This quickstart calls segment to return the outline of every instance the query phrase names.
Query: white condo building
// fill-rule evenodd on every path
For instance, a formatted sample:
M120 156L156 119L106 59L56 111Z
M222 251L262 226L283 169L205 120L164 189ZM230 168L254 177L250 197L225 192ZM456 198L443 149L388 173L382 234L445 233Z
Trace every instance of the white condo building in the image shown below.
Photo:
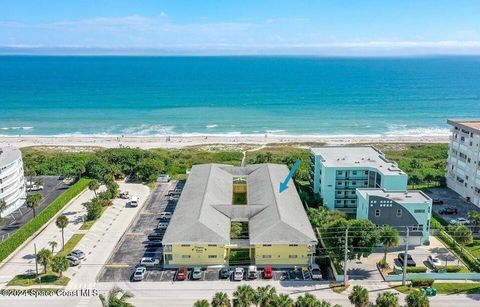
M451 125L452 136L450 138L450 142L448 154L446 180L447 186L462 196L466 200L480 207L480 120L470 120L450 120L446 121Z
M6 216L24 204L26 197L26 189L24 175L22 156L20 150L10 147L0 148L0 200L4 200L6 204L6 209L1 212L1 217Z

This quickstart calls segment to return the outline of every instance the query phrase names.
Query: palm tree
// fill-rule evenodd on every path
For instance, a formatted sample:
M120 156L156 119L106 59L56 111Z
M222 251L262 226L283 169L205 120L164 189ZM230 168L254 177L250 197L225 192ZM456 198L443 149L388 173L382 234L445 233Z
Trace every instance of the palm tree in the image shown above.
M258 287L255 293L254 301L255 305L262 307L266 307L270 306L272 300L275 298L276 294L276 290L273 286L268 285L264 287Z
M61 215L57 218L56 223L57 227L61 229L62 235L62 248L63 250L65 246L64 235L64 228L66 228L69 222L68 218L66 216L62 215Z
M238 307L246 307L250 306L253 302L255 297L255 291L251 286L247 285L242 285L236 288L238 289L233 293L233 295L235 299L235 303L234 305Z
M210 303L205 299L201 299L203 300L198 300L194 303L193 307L210 307Z
M318 299L313 295L309 293L307 293L302 296L297 297L297 299L295 305L297 307L317 307L319 303Z
M399 246L398 245L400 241L400 237L399 234L397 230L390 226L384 226L381 231L380 234L380 240L384 247L384 262L386 262L387 252L387 248Z
M293 307L294 305L294 301L286 294L280 294L279 296L275 295L270 303L270 306L275 307Z
M57 247L58 243L55 241L49 241L48 244L51 248L52 255L54 253L54 249Z
M212 307L229 307L231 306L231 302L229 298L227 293L223 292L216 292L214 296L211 303Z
M379 307L397 307L399 306L399 302L398 297L395 293L391 292L383 292L378 295L376 301L376 306Z
M367 290L361 286L357 285L353 287L352 291L348 297L351 303L352 304L356 307L364 307L369 305L369 295Z
M97 193L96 192L100 187L100 182L98 180L94 179L90 181L88 185L89 190L93 191L95 195L95 197L97 197Z
M47 267L49 264L52 258L52 254L50 250L48 249L43 248L37 253L36 258L37 262L44 266L44 274L48 273L47 272Z
M26 201L27 207L33 210L33 215L35 219L36 216L36 209L39 205L42 200L42 196L40 193L37 193L33 194L27 195Z
M69 262L65 255L57 255L53 257L51 261L51 265L52 271L59 274L59 277L62 277L62 273L68 269L69 267Z
M78 165L75 170L77 175L78 179L80 179L82 175L86 172L86 169L84 165Z
M425 293L421 292L423 291L416 290L412 292L411 292L407 295L405 299L407 306L408 307L429 307L429 300Z
M135 307L131 303L127 302L127 300L134 297L134 296L131 292L127 291L123 291L121 288L114 286L109 292L107 297L106 297L102 294L98 295L103 307Z

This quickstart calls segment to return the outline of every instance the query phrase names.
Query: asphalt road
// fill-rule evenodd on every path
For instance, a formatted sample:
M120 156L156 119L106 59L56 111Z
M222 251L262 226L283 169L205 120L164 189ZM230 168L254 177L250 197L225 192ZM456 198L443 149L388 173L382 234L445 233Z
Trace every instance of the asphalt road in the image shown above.
M36 210L37 215L50 204L67 189L69 186L62 181L58 179L58 176L40 176L35 178L31 181L35 181L38 177L42 179L44 183L44 188L42 191L34 192L29 192L29 194L37 193L41 193L43 198L39 206ZM10 215L4 218L4 221L0 225L0 240L10 234L11 234L26 223L33 218L33 210L30 209L24 204Z

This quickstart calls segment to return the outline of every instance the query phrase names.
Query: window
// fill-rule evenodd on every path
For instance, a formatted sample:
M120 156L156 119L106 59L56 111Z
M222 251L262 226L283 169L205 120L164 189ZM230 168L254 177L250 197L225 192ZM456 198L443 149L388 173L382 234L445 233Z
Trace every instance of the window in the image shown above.
M415 208L414 213L425 213L425 209L416 209Z
M217 257L217 255L208 255L208 258L212 259L216 259Z
M289 258L292 259L298 258L298 255L289 255Z
M412 227L412 231L423 231L423 225L413 225Z
M184 259L188 259L192 257L189 255L182 255L183 260Z
M209 247L217 247L217 245L215 244L208 244Z
M270 244L263 244L263 247L269 247L273 245Z
M396 215L397 217L401 217L402 215L402 209L397 209Z
M190 247L190 245L188 244L182 244L181 247Z
M380 209L376 209L375 212L375 217L379 217L380 215Z
M298 244L289 244L289 246L293 247L298 246Z
M263 260L264 259L268 259L272 258L272 255L262 255Z
M368 171L364 171L364 174L367 175L368 175Z
M357 184L356 181L352 181L352 185L356 185Z
M357 171L352 171L352 175L357 175Z

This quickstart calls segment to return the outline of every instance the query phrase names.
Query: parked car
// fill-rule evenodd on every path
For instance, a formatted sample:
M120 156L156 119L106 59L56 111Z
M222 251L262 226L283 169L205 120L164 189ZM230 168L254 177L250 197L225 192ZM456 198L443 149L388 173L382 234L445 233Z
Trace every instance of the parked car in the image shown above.
M42 185L38 185L34 184L28 187L27 188L27 192L39 191L43 190L44 187Z
M308 268L312 279L317 280L321 280L322 278L321 270L320 269L319 265L315 264L311 264Z
M225 267L224 267L220 269L219 275L220 279L228 279L230 276L230 272L229 268Z
M67 175L65 174L61 174L58 178L58 180L63 180L67 178Z
M147 238L149 238L147 239L151 241L158 240L162 240L164 235L164 233L154 232L149 234L148 234Z
M446 207L439 211L440 215L441 214L447 215L458 214L458 209L454 207Z
M172 215L172 212L162 212L160 215L160 219L171 219Z
M248 267L247 273L248 279L256 279L258 276L257 267L253 265L252 265Z
M119 196L120 198L125 199L129 199L130 197L130 195L128 191L126 191L122 192Z
M133 280L136 281L140 281L144 279L146 272L146 267L144 266L138 266L135 270L133 276Z
M202 271L201 267L194 267L192 273L192 280L200 280L202 277Z
M434 198L432 201L432 204L436 204L440 205L444 203L444 201L438 198Z
M129 205L132 207L137 207L138 205L139 200L138 197L134 196L131 196L131 201L130 199Z
M187 278L188 272L187 274L187 269L184 267L180 267L177 272L176 280L181 281L185 280Z
M160 262L159 259L155 259L151 257L143 257L140 262L140 265L142 265L146 267L151 267L158 266Z
M68 255L66 258L68 261L70 266L75 266L79 265L81 261L76 257L72 255Z
M162 241L163 240L149 240L148 242L147 240L146 246L149 247L161 247L163 246Z
M158 222L157 229L167 229L167 228L169 224L168 222L160 222L159 224Z
M427 258L428 263L434 268L440 267L445 265L439 258L435 256L429 255Z
M270 266L266 266L264 269L263 274L263 278L266 279L272 279L273 277L273 271L271 267Z
M453 219L450 221L450 224L454 225L455 224L461 224L463 225L470 224L470 221L468 219L460 217L461 218Z
M240 267L237 267L236 269L235 267L233 279L235 281L239 281L243 280L244 274L244 269Z
M415 262L410 254L407 254L406 258L406 262L407 266L414 267L416 266L416 262ZM404 264L405 254L406 253L399 253L398 256L398 258L402 265Z
M79 259L80 260L86 259L85 258L86 256L84 252L78 249L74 250L67 255L69 256L73 256Z
M167 183L171 180L170 179L169 175L163 174L162 174L157 178L157 182L162 183Z

